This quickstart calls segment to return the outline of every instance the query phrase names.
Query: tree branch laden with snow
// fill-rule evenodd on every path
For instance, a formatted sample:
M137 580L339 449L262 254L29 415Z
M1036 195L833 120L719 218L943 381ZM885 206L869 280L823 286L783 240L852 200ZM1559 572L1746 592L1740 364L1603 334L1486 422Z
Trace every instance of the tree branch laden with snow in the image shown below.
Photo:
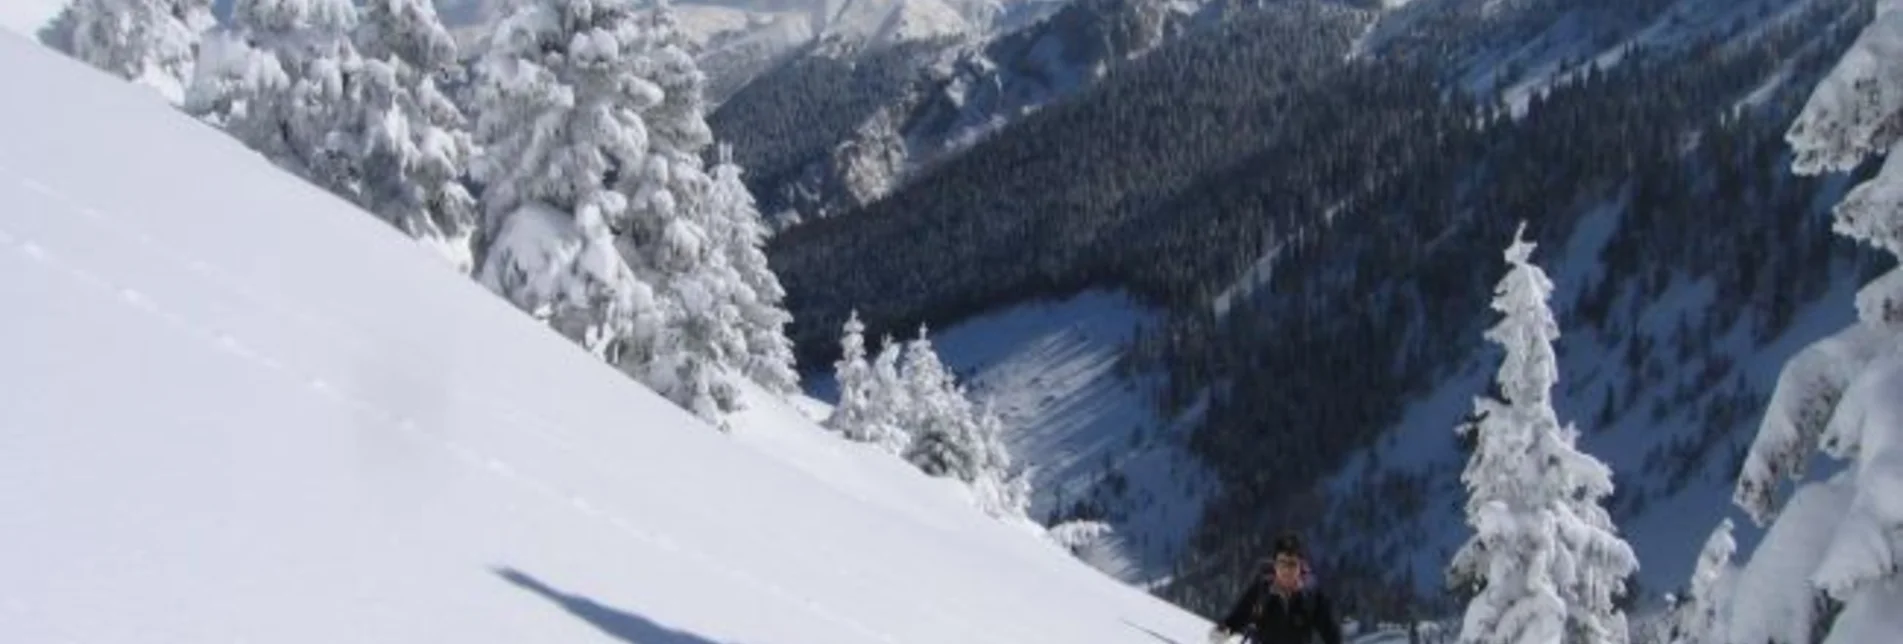
M104 71L155 89L168 101L178 105L183 101L187 82L192 78L202 34L215 24L210 0L74 0L40 35L42 41Z
M1826 644L1872 644L1893 642L1903 625L1903 506L1896 491L1903 488L1903 272L1895 270L1865 285L1857 297L1858 320L1852 325L1809 346L1786 364L1737 483L1733 500L1760 524L1771 526L1743 570L1728 632L1735 641L1822 642ZM1786 136L1795 153L1793 169L1801 174L1850 170L1875 155L1888 155L1879 173L1852 190L1834 210L1834 232L1903 256L1903 164L1896 153L1903 126L1903 0L1878 0L1873 20L1815 90ZM1806 462L1821 453L1844 464L1844 469L1828 480L1804 482ZM1784 478L1801 481L1786 508L1776 498ZM1833 603L1842 608L1834 617L1822 608Z
M725 425L723 416L740 408L740 379L751 378L782 396L797 389L782 289L765 262L758 214L730 159L723 158L711 172L702 158L713 137L705 119L705 77L671 31L674 20L664 1L642 11L630 0L530 0L501 19L478 71L476 131L485 153L474 168L485 184L483 230L498 241L481 257L483 281L529 311L567 307L579 324L557 325L627 373L704 419ZM509 225L532 203L572 216L570 227ZM567 244L557 239L501 239L526 232L558 232L576 238L580 252L548 253L546 247ZM529 288L536 275L580 280L583 284ZM539 264L549 258L587 262L568 267Z

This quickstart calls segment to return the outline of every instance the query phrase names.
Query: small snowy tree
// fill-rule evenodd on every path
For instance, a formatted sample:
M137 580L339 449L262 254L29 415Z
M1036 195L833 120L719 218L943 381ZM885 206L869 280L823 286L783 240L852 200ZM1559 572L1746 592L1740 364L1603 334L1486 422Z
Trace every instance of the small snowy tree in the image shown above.
M921 326L917 337L907 342L902 366L908 402L906 424L914 437L904 453L906 459L929 475L954 477L966 481L975 480L980 457L973 439L973 415L968 401L934 351L925 326Z
M1081 556L1085 549L1113 535L1114 531L1110 525L1101 521L1074 519L1048 528L1048 534L1052 541L1065 548L1075 555Z
M1721 644L1726 641L1719 629L1719 611L1729 591L1729 565L1737 544L1732 536L1733 522L1727 517L1715 528L1702 549L1690 581L1688 594L1674 606L1673 625L1671 644Z
M716 239L741 281L740 287L733 290L740 310L742 330L746 340L747 354L744 369L749 377L770 391L785 394L796 392L799 384L792 342L784 331L793 319L784 306L785 291L777 276L769 266L764 248L770 232L741 176L742 170L733 160L730 146L720 145L713 173L713 210L720 215L715 233Z
M215 24L209 0L75 0L41 34L42 41L82 61L115 75L153 88L169 101L176 104L183 101L186 84L192 77L202 33Z
M867 395L870 409L867 432L873 442L894 455L902 455L910 446L914 432L911 426L911 401L906 379L899 366L904 346L889 335L882 339L880 352L872 363L872 373Z
M1026 473L1018 469L1014 464L1003 438L1004 427L1002 417L995 413L990 402L980 405L972 421L974 449L977 459L975 476L972 482L982 508L994 516L1014 518L1026 518L1029 509L1030 489Z
M866 359L863 336L864 326L854 309L845 324L841 342L842 355L834 364L835 381L839 391L839 401L825 422L825 426L851 440L869 442L875 438L871 431L872 414L871 403L872 370Z
M954 478L970 485L977 505L992 516L1024 519L1029 507L1029 484L1024 472L1015 467L1003 439L1003 421L988 405L975 402L935 353L926 328L921 325L918 336L905 344L900 382L874 385L875 393L882 386L903 390L903 395L875 394L874 400L898 408L896 421L906 429L903 434L890 440L902 444L899 454L929 475ZM884 364L893 351L888 347L874 373L875 384L886 377Z
M1825 644L1861 644L1894 641L1903 628L1903 508L1896 491L1903 488L1903 266L1865 285L1857 295L1858 321L1802 350L1785 365L1735 488L1734 501L1760 525L1771 524L1764 538L1740 574L1727 633L1737 641L1811 642L1819 632ZM1903 1L1878 0L1873 20L1818 86L1786 136L1795 153L1794 171L1807 174L1851 169L1875 154L1887 157L1876 175L1853 189L1835 209L1835 232L1903 257L1903 161L1897 153L1903 105ZM1846 464L1844 470L1828 480L1801 482L1785 508L1777 496L1783 480L1805 481L1807 463L1820 452ZM1842 605L1834 619L1818 607L1820 597Z
M1462 427L1478 434L1475 449L1462 478L1470 492L1466 515L1476 534L1456 553L1448 574L1455 583L1477 585L1480 590L1468 605L1459 641L1476 644L1549 644L1553 642L1626 642L1628 634L1623 614L1613 603L1638 563L1630 547L1616 535L1600 502L1613 491L1608 467L1574 448L1577 430L1559 424L1550 397L1558 374L1552 345L1559 329L1547 304L1553 286L1542 270L1528 262L1534 245L1524 240L1522 223L1505 255L1510 267L1496 291L1492 305L1504 318L1487 332L1487 338L1503 347L1506 355L1496 378L1504 400L1482 397L1475 402L1479 421Z
M366 0L354 39L364 63L350 79L352 96L337 128L353 167L350 174L354 188L349 197L436 251L461 272L474 271L472 241L476 226L476 201L461 183L474 148L462 112L437 83L457 69L456 44L429 0Z
M232 33L206 39L183 108L188 112L223 128L227 133L288 170L334 192L347 195L354 191L349 160L332 135L350 99L348 79L362 63L350 38L359 16L351 0L237 0L232 9Z
M661 89L643 75L645 38L634 6L625 0L537 0L520 3L498 20L485 56L477 67L474 97L475 137L483 151L470 169L484 184L478 277L482 283L606 360L617 361L623 354L650 352L663 314L652 287L638 278L618 245L615 232L629 227L628 198L608 184L616 172L634 172L646 162L650 137L639 112L661 102Z

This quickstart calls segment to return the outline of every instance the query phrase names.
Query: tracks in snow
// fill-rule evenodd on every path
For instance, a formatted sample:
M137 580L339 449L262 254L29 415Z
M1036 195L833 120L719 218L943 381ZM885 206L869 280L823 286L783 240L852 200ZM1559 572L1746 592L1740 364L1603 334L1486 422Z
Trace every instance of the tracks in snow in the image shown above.
M31 261L154 319L194 340L306 389L309 395L319 396L419 442L440 447L466 465L509 480L605 524L620 533L763 592L788 605L876 641L897 642L897 638L737 568L664 533L646 529L578 494L521 471L505 460L443 434L440 429L377 404L345 385L336 384L321 371L284 359L205 319L197 319L113 277L86 269L85 262L64 259L80 250L52 248L0 222L0 248L9 248ZM332 346L346 349L353 359L395 372L418 383L435 379L410 365L421 364L415 348L402 342L376 342L380 336L359 325L320 316L290 300L232 277L231 273L197 258L185 256L127 219L81 203L29 175L0 164L0 181L8 181L41 198L50 208L17 207L12 211L55 218L62 213L77 215L92 234L112 238L149 257L186 270L194 278L244 302L257 305L296 330L299 337L321 337ZM608 469L598 456L590 454L552 428L575 425L569 418L537 417L506 401L505 397L453 386L446 393L459 404L482 410L563 453ZM812 557L814 552L794 553L770 539L754 538L759 549L783 551L786 556ZM841 570L852 582L867 582Z

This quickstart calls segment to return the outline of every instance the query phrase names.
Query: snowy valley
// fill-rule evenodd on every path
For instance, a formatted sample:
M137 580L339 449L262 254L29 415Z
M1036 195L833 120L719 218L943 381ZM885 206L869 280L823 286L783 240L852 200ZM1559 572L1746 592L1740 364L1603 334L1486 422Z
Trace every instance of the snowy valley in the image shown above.
M1188 417L1187 447L1219 483L1207 489L1192 475L1148 487L1204 490L1187 554L1150 578L1171 578L1158 592L1202 612L1221 610L1274 528L1309 525L1329 547L1322 575L1356 598L1357 610L1398 620L1444 614L1466 599L1444 588L1445 567L1463 535L1460 428L1488 386L1499 355L1483 343L1489 287L1499 277L1498 245L1525 219L1556 279L1559 416L1580 426L1582 447L1612 466L1617 491L1606 503L1640 556L1631 608L1652 615L1685 590L1706 535L1727 515L1736 521L1741 558L1763 534L1729 502L1785 363L1856 316L1853 294L1894 260L1832 233L1832 209L1876 163L1820 176L1794 173L1784 135L1816 86L1872 18L1857 2L1793 1L1750 3L1417 0L1382 14L1372 28L1350 16L1348 40L1267 38L1285 46L1259 54L1239 37L1179 40L1118 68L1103 82L1007 127L874 203L776 237L772 256L788 282L800 347L817 355L848 302L875 328L909 328L923 321L953 329L1086 292L1125 292L1158 321L1129 345L1133 388L1162 372L1151 427ZM1275 26L1273 9L1243 13L1259 31ZM1303 65L1309 47L1352 63ZM1449 86L1477 93L1471 105L1445 99ZM1091 327L1093 311L1050 327Z

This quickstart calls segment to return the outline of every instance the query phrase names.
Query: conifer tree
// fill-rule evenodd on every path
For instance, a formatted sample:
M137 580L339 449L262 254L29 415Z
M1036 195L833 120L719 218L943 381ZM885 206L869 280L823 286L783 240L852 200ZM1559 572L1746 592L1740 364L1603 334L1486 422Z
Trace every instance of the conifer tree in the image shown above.
M1542 270L1528 262L1534 245L1524 240L1522 223L1505 255L1510 269L1496 289L1492 308L1504 316L1485 336L1506 351L1496 377L1503 400L1484 397L1475 402L1480 421L1462 427L1477 434L1476 446L1462 478L1470 493L1466 516L1475 533L1454 556L1449 576L1458 583L1477 585L1479 593L1469 602L1459 640L1464 644L1624 643L1628 637L1624 614L1613 604L1637 565L1635 553L1616 533L1600 503L1612 492L1610 469L1574 446L1579 432L1559 423L1550 396L1558 375L1553 345L1559 330L1547 302L1554 287Z

